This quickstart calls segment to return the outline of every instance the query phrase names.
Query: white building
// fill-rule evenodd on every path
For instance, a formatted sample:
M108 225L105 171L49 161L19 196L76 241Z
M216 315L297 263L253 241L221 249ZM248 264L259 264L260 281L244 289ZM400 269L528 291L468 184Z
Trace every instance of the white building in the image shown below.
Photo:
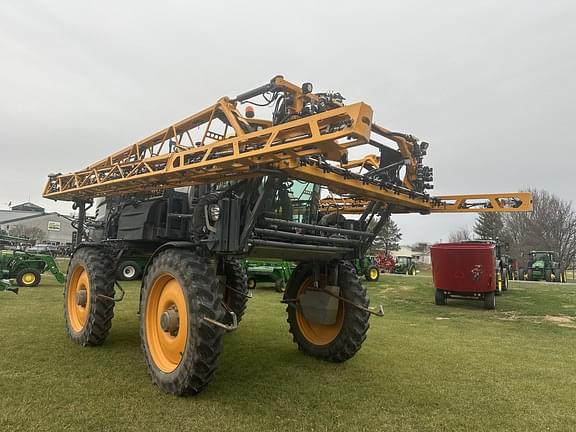
M38 228L43 232L44 236L43 242L53 244L64 245L72 243L76 231L72 226L72 218L60 214L55 212L46 213L43 208L29 202L15 206L8 210L0 210L0 229L9 233L17 224L27 228Z

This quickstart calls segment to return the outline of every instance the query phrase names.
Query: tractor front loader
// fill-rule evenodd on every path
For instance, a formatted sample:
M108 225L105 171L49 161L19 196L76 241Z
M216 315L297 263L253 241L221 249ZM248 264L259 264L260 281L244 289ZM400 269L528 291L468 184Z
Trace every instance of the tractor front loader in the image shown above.
M340 93L314 93L311 84L295 85L278 76L268 83L231 99L223 97L214 105L74 173L50 175L43 194L48 199L73 201L79 215L77 239L83 240L87 210L96 203L98 211L91 228L100 240L77 245L70 263L64 297L65 318L70 339L81 345L100 345L106 340L112 324L117 286L115 270L120 256L138 253L151 257L144 271L140 295L140 331L145 361L153 382L166 392L180 395L198 393L213 379L222 349L224 332L236 329L244 313L248 296L246 272L238 259L279 259L298 263L289 280L283 297L293 338L301 352L327 361L342 362L354 356L365 340L371 315L382 315L382 309L373 309L352 262L363 258L380 229L392 213L472 212L477 211L530 211L532 206L530 193L436 197L429 195L433 170L423 163L429 145L410 135L390 131L372 122L372 109L365 103L346 104ZM366 206L357 219L349 219L341 212L321 212L321 198L330 194L366 201ZM348 149L362 145L370 147L376 154L359 161L348 161ZM269 106L270 118L255 118L253 106ZM239 106L249 103L243 115Z
M5 279L15 279L16 283L19 287L35 287L40 284L42 274L49 270L53 274L57 281L62 284L66 282L66 277L59 269L53 257L49 255L33 254L21 251L0 251L0 275Z

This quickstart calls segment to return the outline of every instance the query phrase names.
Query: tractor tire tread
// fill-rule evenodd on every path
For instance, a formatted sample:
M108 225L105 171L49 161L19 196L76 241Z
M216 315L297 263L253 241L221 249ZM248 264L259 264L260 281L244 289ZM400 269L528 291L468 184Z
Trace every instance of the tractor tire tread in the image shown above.
M316 346L307 341L299 330L294 308L299 306L290 303L287 307L289 330L293 337L293 342L297 344L299 350L308 355L327 361L338 363L343 362L351 358L358 352L366 338L369 327L369 313L345 303L345 309L344 320L341 331L335 339L326 346ZM340 295L353 303L367 308L370 304L366 289L362 285L353 265L346 261L339 261L339 285L341 289ZM311 264L305 263L298 266L294 271L288 283L288 287L285 294L285 298L295 298L302 281L311 274L312 268Z
M246 311L248 300L247 296L248 292L247 280L248 280L246 271L239 260L234 258L225 258L224 267L225 265L226 284L231 286L234 290L225 289L224 296L224 301L226 304L236 315L239 324Z
M211 267L210 261L189 250L169 249L162 252L153 259L144 281L140 307L141 312L140 327L141 344L148 371L154 384L167 393L181 396L197 394L212 381L219 364L219 358L222 351L224 330L204 321L203 316L219 321L223 320L225 311L222 305L223 293L215 273L211 274L206 271ZM185 296L188 308L189 338L181 362L173 372L165 373L159 370L153 362L148 352L144 321L147 296L155 276L168 270L178 278L181 285L186 291Z
M103 344L109 334L112 324L115 302L101 296L114 298L115 292L114 287L115 275L112 255L102 248L82 247L74 254L70 262L68 274L67 287L73 269L77 262L83 263L88 274L90 282L90 310L86 324L81 332L76 333L67 324L68 335L72 341L83 346L98 346ZM68 321L65 300L65 320Z

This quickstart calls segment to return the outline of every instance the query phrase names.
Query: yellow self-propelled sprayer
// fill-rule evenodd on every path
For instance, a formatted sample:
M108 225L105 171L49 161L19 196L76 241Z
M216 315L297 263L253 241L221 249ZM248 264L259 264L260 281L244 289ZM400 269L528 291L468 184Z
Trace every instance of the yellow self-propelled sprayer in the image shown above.
M101 345L110 331L115 301L115 267L120 256L136 252L151 256L143 277L140 306L140 327L146 363L153 381L165 391L176 394L196 394L213 379L222 347L223 333L236 328L244 312L248 295L245 272L237 258L248 256L285 259L297 262L284 296L290 330L298 347L306 354L338 363L353 357L365 340L370 314L382 315L382 309L370 309L368 296L350 262L363 257L384 223L394 213L472 212L487 211L531 211L532 203L530 193L453 196L431 196L433 170L423 163L429 145L410 135L390 131L373 123L371 107L363 102L347 104L340 93L314 93L310 82L297 87L279 75L266 84L232 99L225 97L199 112L72 174L50 174L44 193L45 198L73 201L79 213L77 247L70 262L65 291L65 316L70 339L82 345ZM348 160L349 149L365 144L374 152L359 160ZM255 118L253 106L268 105L271 119ZM86 209L96 205L96 219L86 220ZM359 213L353 220L346 217L346 213ZM243 114L239 109L242 104L249 104Z

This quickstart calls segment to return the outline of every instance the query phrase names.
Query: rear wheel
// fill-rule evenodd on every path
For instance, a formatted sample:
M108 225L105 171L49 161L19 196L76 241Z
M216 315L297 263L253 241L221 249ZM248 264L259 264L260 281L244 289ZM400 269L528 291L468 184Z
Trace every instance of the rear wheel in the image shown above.
M41 280L41 276L40 272L36 269L30 268L19 271L16 278L16 282L18 286L23 287L34 287L38 286Z
M526 274L525 280L532 281L533 279L533 271L530 269L529 269Z
M256 288L257 283L255 278L253 277L249 277L247 281L247 286L249 290L252 290Z
M365 274L365 277L367 281L372 282L378 281L380 274L379 268L375 266L370 266L367 270Z
M248 291L246 271L238 259L225 259L224 266L225 268L226 284L224 292L224 302L228 308L236 314L237 321L240 322L246 310L248 299Z
M444 292L444 291L440 289L436 289L435 294L435 304L438 305L446 305L447 303L447 297Z
M489 292L485 294L484 299L484 308L488 310L494 310L496 307L496 303L495 292Z
M293 336L293 340L301 351L308 355L325 360L335 362L342 362L354 356L364 342L369 325L369 313L338 299L336 318L332 324L323 324L306 317L299 302L289 303L287 308L289 329ZM365 288L361 284L353 266L349 263L341 262L338 266L338 283L340 290L340 296L357 305L368 307L369 301ZM313 275L313 268L311 264L306 263L298 265L290 279L284 299L297 299L309 290L314 288ZM326 277L322 274L320 278L320 287L325 286Z
M104 248L82 247L75 252L70 262L64 295L64 312L68 334L72 341L84 346L92 346L101 345L105 340L111 328L114 314L114 284L115 280L112 256Z
M165 392L180 395L197 394L214 378L222 348L223 329L207 322L204 317L219 321L223 321L224 311L222 304L224 290L216 276L216 267L212 261L187 250L170 249L162 252L153 260L144 280L140 306L140 330L142 347L149 373L154 383Z
M552 276L553 274L551 270L545 270L544 275L545 281L548 282L553 282L553 278Z
M410 275L415 276L417 274L416 269L417 268L413 266L410 272Z

